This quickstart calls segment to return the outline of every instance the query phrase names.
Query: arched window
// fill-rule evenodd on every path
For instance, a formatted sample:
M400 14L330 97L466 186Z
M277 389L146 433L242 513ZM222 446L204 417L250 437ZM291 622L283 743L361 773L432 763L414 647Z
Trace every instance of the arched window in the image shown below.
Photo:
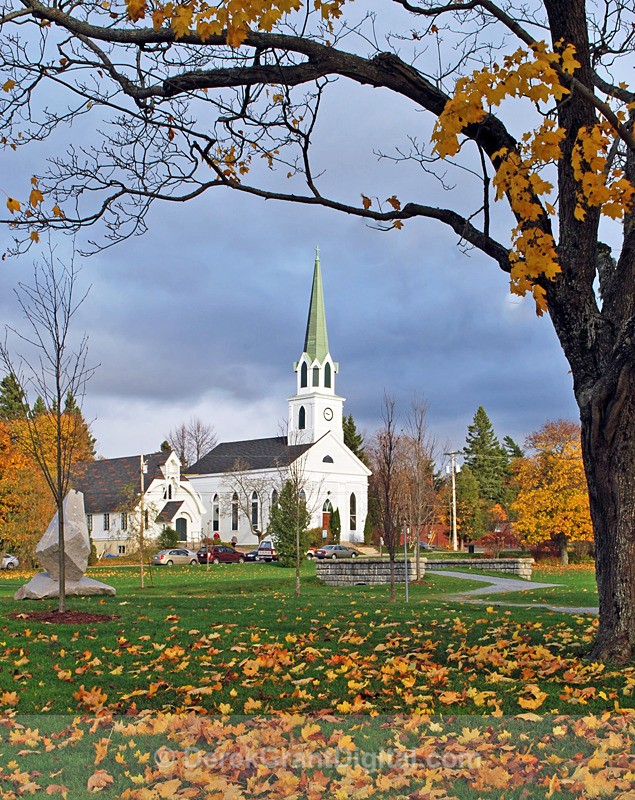
M300 500L304 502L306 502L306 494L304 489L301 489L299 493Z
M329 455L327 455L322 459L323 463L334 463L334 462L333 458Z
M215 494L212 501L212 529L215 533L219 531L219 498L218 494Z
M306 388L308 385L308 368L306 362L303 362L301 368L301 379L300 384L301 388Z
M239 510L238 497L236 492L234 492L232 497L231 510L231 531L238 531L238 512Z
M329 499L327 499L323 505L322 511L325 513L332 513L333 509L333 507Z
M272 492L271 503L272 508L277 506L279 501L279 495L277 489L274 488Z
M183 518L178 518L175 524L179 542L187 542L187 519Z
M320 370L318 366L314 366L316 367L313 367L313 374L312 385L315 387L319 386L320 372Z
M257 493L254 491L251 497L251 524L253 529L257 530L259 527L259 501Z
M306 427L306 411L304 406L301 406L299 412L298 426L299 430L304 430Z
M353 493L351 493L350 498L350 512L349 527L351 531L355 531L357 528L357 508L356 495Z
M173 493L173 489L171 481L168 486L168 499L172 499Z
M331 388L332 376L331 365L327 362L325 366L324 383L325 388Z

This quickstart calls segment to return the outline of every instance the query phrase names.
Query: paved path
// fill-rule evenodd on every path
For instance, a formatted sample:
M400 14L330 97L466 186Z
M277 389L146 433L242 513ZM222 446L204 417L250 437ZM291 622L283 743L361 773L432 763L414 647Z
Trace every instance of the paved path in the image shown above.
M533 582L522 579L487 576L448 570L443 570L438 573L456 578L483 582L489 584L486 586L444 596L446 600L510 607L533 608L544 608L548 610L570 613L583 613L598 614L598 607L567 607L551 605L546 603L509 603L502 601L495 601L476 599L480 595L486 595L510 592L524 591L559 586L559 584Z

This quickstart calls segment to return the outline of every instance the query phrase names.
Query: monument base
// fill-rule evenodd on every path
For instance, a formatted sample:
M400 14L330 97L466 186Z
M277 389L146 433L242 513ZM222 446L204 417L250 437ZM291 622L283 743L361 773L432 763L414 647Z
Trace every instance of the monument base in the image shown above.
M59 582L51 577L48 572L39 572L31 580L17 591L14 596L14 600L56 598L59 594ZM78 581L66 581L65 585L66 589L65 594L69 596L115 595L117 590L113 587L91 578L83 577Z

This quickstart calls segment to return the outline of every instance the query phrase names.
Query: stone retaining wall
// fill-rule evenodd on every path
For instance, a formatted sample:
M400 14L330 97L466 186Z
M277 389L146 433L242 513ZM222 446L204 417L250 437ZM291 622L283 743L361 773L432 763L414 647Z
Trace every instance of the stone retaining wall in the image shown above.
M527 580L531 580L534 558L497 558L459 559L443 558L441 559L427 559L426 571L434 571L446 569L476 568L480 570L495 571L503 573L516 575Z
M317 577L326 583L334 586L388 584L390 580L390 563L387 559L358 558L354 559L330 560L315 560ZM503 559L499 558L460 559L454 558L432 559L420 558L420 572L422 576L428 571L441 571L445 569L461 569L476 568L480 570L495 571L509 576L513 575L531 581L534 558ZM404 560L396 560L395 565L395 581L401 583L405 582ZM409 559L409 580L413 582L416 578L416 566L414 560Z
M337 586L390 584L390 562L386 559L376 559L356 558L356 559L328 560L315 560L317 578L330 585ZM405 583L405 570L403 560L395 562L395 581ZM416 580L415 563L409 560L409 569L408 576L410 581ZM421 558L421 575L425 570L425 559Z

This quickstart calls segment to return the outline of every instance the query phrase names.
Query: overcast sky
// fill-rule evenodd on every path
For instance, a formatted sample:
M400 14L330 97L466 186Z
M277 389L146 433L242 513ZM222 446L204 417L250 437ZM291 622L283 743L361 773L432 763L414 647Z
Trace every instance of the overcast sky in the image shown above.
M454 234L432 221L407 222L402 231L381 232L334 212L262 201L221 190L185 205L154 207L146 234L83 260L82 286L93 285L75 328L89 335L90 359L100 365L88 387L83 410L92 423L99 454L112 457L156 450L171 428L195 415L212 424L220 440L278 435L295 382L292 366L302 352L316 244L320 248L331 356L341 365L335 389L346 398L345 409L368 435L379 426L383 391L395 395L400 410L405 412L415 392L427 399L431 429L445 445L463 447L467 426L479 405L484 405L500 438L507 434L519 441L550 418L577 418L570 374L548 318L537 319L531 301L509 295L507 278L492 261L475 251L467 255L458 250ZM345 200L364 194L398 195L402 201L446 202L444 190L410 165L378 163L372 150L403 144L407 130L422 118L377 90L358 88L353 96L341 81L324 107L317 155L326 186ZM0 271L0 312L5 322L16 321L17 305L10 290L21 280L31 281L33 254L4 262ZM23 156L4 156L5 184L23 186L34 167ZM59 254L71 252L69 239L56 240Z

